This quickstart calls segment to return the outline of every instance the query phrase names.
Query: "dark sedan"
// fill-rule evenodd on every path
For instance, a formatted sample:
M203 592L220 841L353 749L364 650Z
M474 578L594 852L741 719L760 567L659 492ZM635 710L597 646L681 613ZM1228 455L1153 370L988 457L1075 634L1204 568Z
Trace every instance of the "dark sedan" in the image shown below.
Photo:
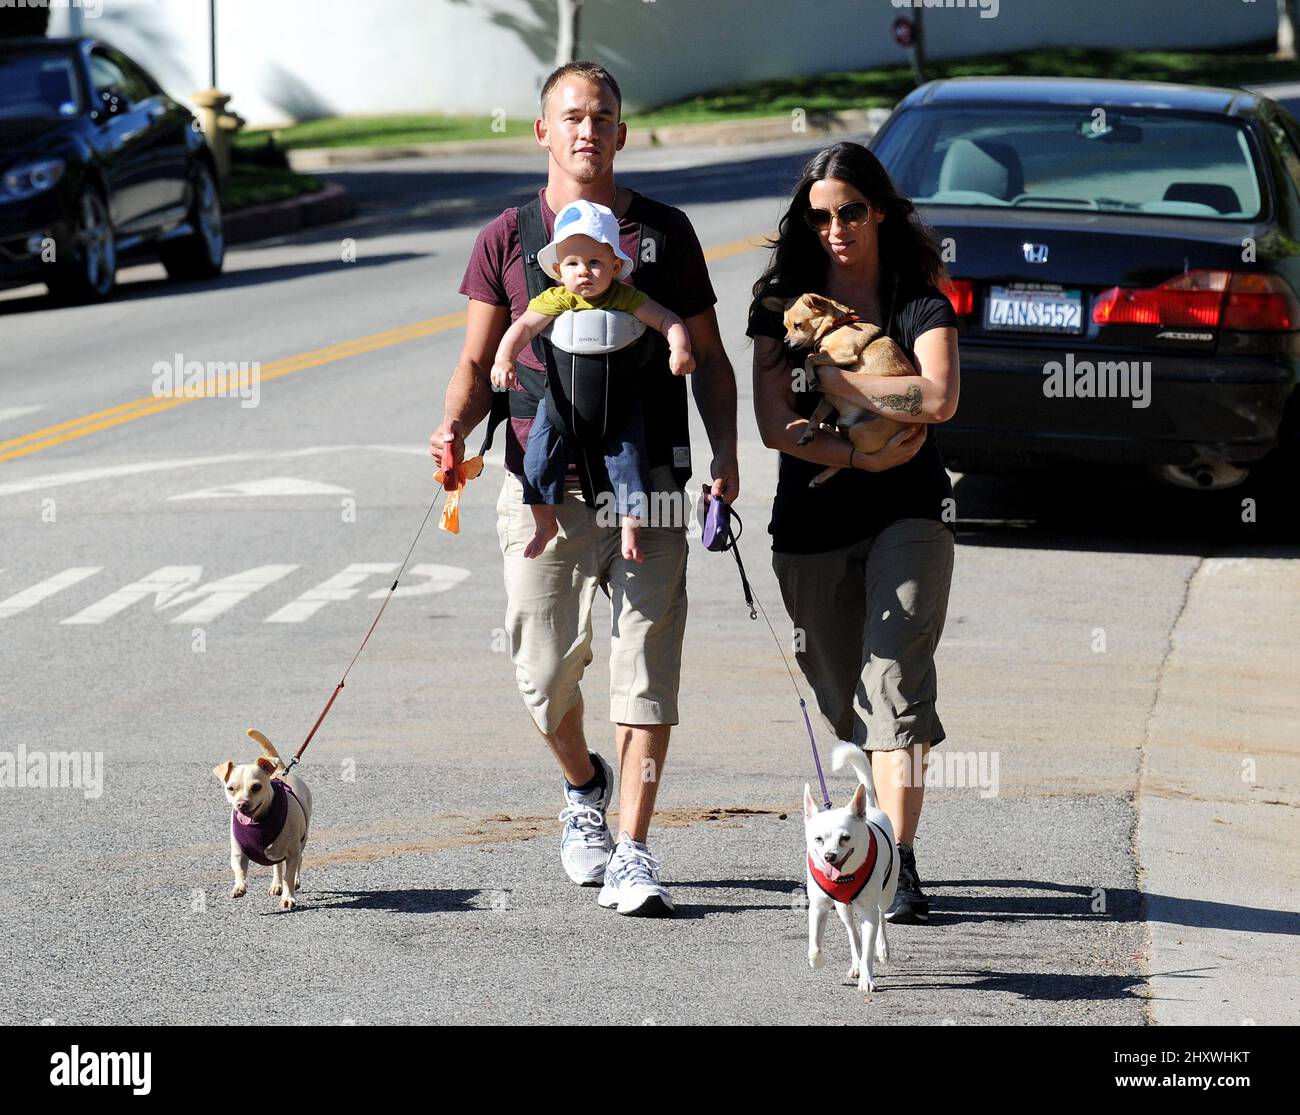
M130 257L157 257L175 279L207 278L221 273L224 257L224 235L214 162L192 113L163 92L149 75L117 50L91 39L20 39L0 42L0 286L43 282L54 296L71 302L105 299L113 290L118 262Z
M1297 442L1296 386L1300 337L1300 126L1268 98L1238 90L1094 80L967 79L927 83L906 98L872 142L873 150L943 241L959 321L962 391L957 415L941 429L945 462L961 472L1084 462L1140 464L1175 484L1210 488L1236 485L1256 466L1290 461Z

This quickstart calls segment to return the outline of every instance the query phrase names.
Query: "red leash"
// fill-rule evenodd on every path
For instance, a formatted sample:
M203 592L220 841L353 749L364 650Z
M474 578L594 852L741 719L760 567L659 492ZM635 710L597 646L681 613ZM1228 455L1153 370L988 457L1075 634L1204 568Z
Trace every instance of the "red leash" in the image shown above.
M444 482L447 486L439 486L392 584L366 634L340 680L302 744L285 768L284 775L297 764L345 685L346 678L370 638L394 593L411 555L442 493L455 486L454 479L458 466L454 465L452 443L447 443L444 447L443 464Z

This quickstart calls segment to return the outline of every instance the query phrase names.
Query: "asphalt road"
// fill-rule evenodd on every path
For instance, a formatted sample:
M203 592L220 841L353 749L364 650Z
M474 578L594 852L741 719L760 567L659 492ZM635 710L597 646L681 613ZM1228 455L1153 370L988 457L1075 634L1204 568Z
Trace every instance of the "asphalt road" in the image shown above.
M958 480L960 546L939 669L949 775L928 797L916 854L935 909L931 925L892 930L893 959L869 1003L841 981L848 944L832 924L825 970L806 970L799 796L812 774L795 698L765 628L749 620L730 559L692 545L682 704L651 842L680 910L671 923L618 918L562 877L556 855L561 783L518 698L500 632L504 600L495 528L496 464L466 491L460 536L427 530L408 576L301 767L317 803L299 910L281 914L255 868L247 898L228 899L227 810L211 766L254 753L242 731L256 725L288 752L303 738L356 647L433 494L426 446L461 339L459 280L477 228L542 183L541 161L506 157L390 163L335 172L362 201L355 221L233 250L222 281L170 286L154 265L123 272L120 296L108 306L52 310L30 291L0 293L0 755L100 754L102 787L0 787L8 853L0 870L0 1022L271 1022L992 1023L1296 1022L1300 702L1294 651L1300 596L1295 542L1240 528L1234 502L1083 476ZM724 339L738 371L746 566L779 631L784 620L763 533L777 466L753 425L743 311L764 256L745 241L771 229L800 160L794 146L717 151L665 150L620 155L620 180L686 209L710 255ZM156 363L259 362L258 406L227 397L157 405ZM602 709L608 632L599 628L587 688L590 740L611 755ZM707 471L707 442L696 420L694 470ZM959 786L962 755L987 778Z

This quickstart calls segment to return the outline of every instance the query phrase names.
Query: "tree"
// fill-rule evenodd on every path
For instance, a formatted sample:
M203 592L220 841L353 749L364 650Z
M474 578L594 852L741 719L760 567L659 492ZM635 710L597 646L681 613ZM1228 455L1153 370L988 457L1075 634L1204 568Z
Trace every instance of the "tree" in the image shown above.
M561 66L576 60L579 37L579 16L583 0L557 0L558 11L556 65Z

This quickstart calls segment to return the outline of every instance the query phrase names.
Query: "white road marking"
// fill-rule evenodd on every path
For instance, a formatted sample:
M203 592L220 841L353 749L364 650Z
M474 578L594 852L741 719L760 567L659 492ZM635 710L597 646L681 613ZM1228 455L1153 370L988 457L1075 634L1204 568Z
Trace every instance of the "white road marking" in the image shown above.
M413 585L400 583L394 594L395 599L401 597L430 595L450 590L470 577L471 570L460 567L429 563L416 564L409 569L403 577L420 576L426 577L425 583ZM370 593L370 599L378 599L385 595L387 589Z
M37 605L50 596L99 572L103 567L72 567L15 594L0 602L0 618L5 618L19 613Z
M167 600L177 595L182 591L198 584L202 574L202 566L165 566L139 580L120 589L61 622L66 625L99 624L115 616L133 604L151 594L155 597L155 608L161 608Z
M30 406L17 406L4 408L0 408L0 422L17 418L34 413L44 408L38 405L32 405Z
M292 450L261 451L149 461L48 474L0 485L0 496L17 494L107 479L210 465L263 460L276 460L350 451L386 452L424 456L430 461L430 485L434 464L427 445L346 444L331 446L318 446Z
M256 592L300 569L298 564L266 564L202 584L202 565L166 565L115 591L60 622L66 625L99 625L126 611L133 605L152 596L154 611L192 605L170 620L174 623L205 623L224 613ZM365 580L375 576L389 576L398 570L399 562L353 563L268 616L263 622L302 623L330 603L346 601L358 595ZM406 598L432 595L450 590L471 577L470 569L434 563L420 563L409 567L393 596ZM0 601L0 620L27 610L60 591L100 572L103 567L72 567ZM369 593L367 599L380 600L389 592L387 586Z
M229 484L170 496L168 500L208 499L217 498L315 495L348 495L352 490L316 481L289 477L273 477Z
M163 606L174 606L204 597L207 598L172 619L172 623L199 623L208 622L262 588L279 580L298 568L298 564L269 564L231 575L183 594Z
M400 563L360 563L350 565L342 571L306 592L266 618L267 623L300 623L314 615L328 603L345 601L358 594L357 586L369 576L396 572ZM415 576L424 578L423 583L398 585L393 598L432 595L452 589L470 576L472 572L466 568L430 563L413 565L404 575L406 581ZM389 590L385 588L369 593L370 600L382 599Z
M382 573L394 573L399 567L399 563L362 563L352 564L287 604L266 618L266 623L301 623L332 602L346 601L357 594L359 585L370 576Z
M86 625L101 624L148 596L154 596L154 610L207 597L203 601L174 618L172 622L205 622L227 610L253 593L287 575L299 566L291 564L261 566L200 586L203 566L164 566L60 622L66 625Z

